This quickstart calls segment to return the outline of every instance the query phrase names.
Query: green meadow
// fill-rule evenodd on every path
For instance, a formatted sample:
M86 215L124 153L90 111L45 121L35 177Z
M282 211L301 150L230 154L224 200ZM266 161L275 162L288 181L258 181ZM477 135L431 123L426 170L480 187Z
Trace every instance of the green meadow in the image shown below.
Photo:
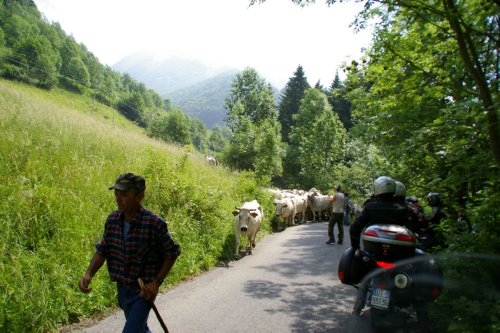
M167 279L163 289L169 288L194 275L232 259L235 243L231 210L243 202L257 199L264 206L266 218L260 232L260 237L271 232L272 200L261 190L252 173L236 172L223 167L212 167L206 164L202 155L188 149L167 144L150 138L139 128L111 109L94 101L91 97L73 94L59 89L45 91L10 81L0 80L0 328L1 332L37 332L58 331L62 326L105 314L116 307L115 286L110 282L105 266L100 270L91 284L93 290L89 295L79 292L77 285L93 254L96 242L100 239L106 217L115 208L114 195L107 189L121 173L132 172L146 176L147 186L144 206L163 216L169 223L169 228L175 240L180 243L183 252Z

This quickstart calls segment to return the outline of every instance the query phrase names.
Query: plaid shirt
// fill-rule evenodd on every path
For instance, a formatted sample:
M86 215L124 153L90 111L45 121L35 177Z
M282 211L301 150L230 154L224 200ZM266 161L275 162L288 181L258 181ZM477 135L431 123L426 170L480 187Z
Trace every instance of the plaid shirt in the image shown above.
M112 212L108 217L106 221L102 238L96 246L96 251L102 256L106 258L109 274L112 281L127 285L135 284L138 277L147 282L153 280L157 275L166 259L175 259L180 253L180 247L171 237L168 231L167 223L160 217L147 209L140 207L133 222L128 233L127 240L124 239L124 215L117 211Z

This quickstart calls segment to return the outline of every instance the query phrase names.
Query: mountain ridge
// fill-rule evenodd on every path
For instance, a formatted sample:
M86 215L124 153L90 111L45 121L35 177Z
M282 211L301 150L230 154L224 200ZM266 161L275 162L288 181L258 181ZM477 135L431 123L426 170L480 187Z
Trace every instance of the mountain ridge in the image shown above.
M111 67L123 73L127 73L136 80L145 84L151 89L155 90L162 97L171 101L173 105L182 109L187 115L200 119L209 129L215 125L225 126L224 121L227 111L225 107L225 100L229 95L234 77L242 71L234 68L215 68L207 65L200 61L173 57L162 61L156 61L149 55L136 53L125 57ZM279 98L279 90L271 85L275 98L276 106Z
M215 68L207 65L200 61L173 57L159 61L154 59L149 55L138 53L134 53L123 58L118 62L112 66L113 69L123 73L127 73L137 80L144 83L150 88L154 90L162 96L166 96L169 93L192 85L229 70L229 68Z
M230 70L215 76L207 79L187 87L179 89L170 93L167 97L173 104L181 108L187 115L200 119L209 129L215 125L224 126L224 121L227 111L225 108L225 99L229 96L233 80L240 71L234 70Z

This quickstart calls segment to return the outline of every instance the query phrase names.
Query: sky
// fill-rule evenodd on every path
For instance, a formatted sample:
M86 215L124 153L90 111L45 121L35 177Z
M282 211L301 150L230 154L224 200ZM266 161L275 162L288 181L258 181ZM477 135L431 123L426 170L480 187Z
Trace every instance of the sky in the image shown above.
M249 7L249 0L50 0L34 0L41 13L51 22L58 22L66 33L73 36L77 42L82 43L104 64L112 66L125 57L134 53L150 54L157 62L174 57L200 61L215 68L223 67L241 69L252 67L263 77L279 89L284 87L299 65L301 65L310 84L314 85L318 80L325 86L330 85L342 63L360 58L362 47L368 47L371 40L371 31L354 32L354 28L349 26L363 5L352 2L327 6L323 0L317 0L315 4L305 7L296 6L289 0L268 0L264 3ZM339 69L339 74L342 79L344 75Z

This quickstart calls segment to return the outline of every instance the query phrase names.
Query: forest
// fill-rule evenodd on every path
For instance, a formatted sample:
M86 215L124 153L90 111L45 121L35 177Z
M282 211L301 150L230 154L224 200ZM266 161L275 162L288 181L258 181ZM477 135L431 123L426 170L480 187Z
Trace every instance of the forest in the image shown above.
M302 66L298 65L276 103L269 83L253 68L247 68L236 76L226 100L226 127L208 130L201 121L188 117L178 108L126 74L120 74L101 64L92 53L65 33L59 24L46 22L31 0L3 0L0 4L0 76L48 90L61 89L92 98L95 102L109 106L140 127L151 137L204 153L214 154L228 168L252 173L260 185L269 187L331 190L334 184L341 184L354 201L361 203L371 195L373 179L385 174L403 182L409 195L418 197L424 203L428 192L439 192L443 198L447 219L440 224L440 233L448 246L434 250L439 252L500 254L500 171L499 91L500 87L500 5L498 1L476 0L463 1L449 0L386 0L380 1L366 0L364 9L354 20L355 29L363 29L370 22L376 22L372 43L361 58L339 68L345 75L345 81L336 75L330 86L310 85ZM500 309L500 302L494 298L475 305L469 319L471 332L490 320L482 310ZM487 275L478 277L478 282L498 286L499 265L492 265ZM437 311L467 306L462 302L454 302L454 294L439 303ZM459 231L458 218L467 220L472 228L466 232ZM306 5L314 0L291 0L298 5ZM256 6L265 0L253 0L249 3ZM337 0L327 0L325 5L334 5ZM472 268L465 265L455 272ZM486 331L495 331L495 327L489 327Z

